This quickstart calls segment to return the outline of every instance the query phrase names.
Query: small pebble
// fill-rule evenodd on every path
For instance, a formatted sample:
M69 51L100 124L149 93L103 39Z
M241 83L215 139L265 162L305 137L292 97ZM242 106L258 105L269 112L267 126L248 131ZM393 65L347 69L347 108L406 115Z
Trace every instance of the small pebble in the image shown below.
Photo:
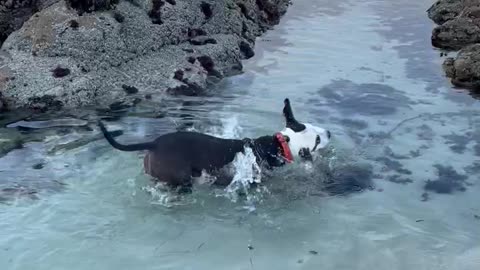
M376 191L380 192L383 192L385 190L381 188Z
M297 263L302 264L304 262L303 259L299 259L297 262Z
M249 250L253 250L255 248L253 246L249 244L248 247Z
M480 215L474 215L475 220L476 219L480 219Z
M310 250L309 253L313 255L317 255L318 253L318 252L314 250Z
M419 222L423 222L425 220L422 219L416 220L417 224Z

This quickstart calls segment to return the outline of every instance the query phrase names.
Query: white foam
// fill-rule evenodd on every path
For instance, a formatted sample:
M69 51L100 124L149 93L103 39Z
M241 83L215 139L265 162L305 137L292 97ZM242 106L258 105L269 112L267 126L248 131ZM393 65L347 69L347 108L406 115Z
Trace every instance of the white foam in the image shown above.
M251 148L245 148L245 154L241 153L238 153L233 162L235 174L231 183L226 189L228 198L235 202L238 200L238 191L242 192L247 195L247 201L251 201L252 198L249 195L249 188L252 183L261 183L261 174L262 172L260 166L256 163L256 159L254 154Z

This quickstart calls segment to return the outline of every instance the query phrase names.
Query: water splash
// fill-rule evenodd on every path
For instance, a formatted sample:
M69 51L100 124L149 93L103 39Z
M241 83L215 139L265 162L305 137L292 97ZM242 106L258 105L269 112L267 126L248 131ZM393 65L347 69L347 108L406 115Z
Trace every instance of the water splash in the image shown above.
M233 202L237 202L245 196L247 204L247 209L252 211L256 208L253 206L254 202L258 201L262 193L269 192L259 187L253 189L251 185L261 183L262 171L260 167L256 162L256 158L251 148L246 148L244 153L238 153L232 163L233 179L231 183L224 189L215 191L216 197L225 197ZM151 203L168 207L183 205L191 203L195 203L195 199L190 196L184 196L172 193L169 189L160 184L153 186L146 186L142 187L143 191L149 193L151 197ZM221 118L221 125L210 127L201 131L210 135L222 138L237 139L241 137L242 129L239 125L238 120L236 116ZM195 185L209 185L216 179L204 172L199 178L194 179ZM190 127L188 131L200 131L197 127Z
M218 126L212 127L205 131L208 134L215 136L222 137L220 138L236 139L240 138L240 134L242 133L242 129L238 122L237 116L233 116L228 118L223 118L221 121L221 126Z
M173 207L178 206L193 204L196 202L196 198L189 196L183 196L180 194L176 194L168 189L165 185L161 183L157 183L156 185L152 186L143 186L141 189L151 195L150 202L153 205L157 205L169 208Z
M252 149L247 147L245 150L245 154L241 153L237 154L233 162L235 173L232 181L225 190L226 192L226 197L236 203L241 195L245 195L250 208L254 207L253 204L256 198L254 194L250 192L251 184L257 184L261 183L262 176L262 172L260 166L256 163L256 159Z

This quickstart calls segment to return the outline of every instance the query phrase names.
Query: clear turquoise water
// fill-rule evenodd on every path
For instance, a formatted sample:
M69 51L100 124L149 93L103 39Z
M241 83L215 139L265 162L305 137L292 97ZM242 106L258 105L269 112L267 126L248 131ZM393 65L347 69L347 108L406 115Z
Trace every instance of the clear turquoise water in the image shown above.
M235 202L207 188L201 188L194 194L177 201L161 192L147 193L148 180L142 173L142 154L115 152L102 140L57 155L46 155L47 150L59 143L59 137L40 143L33 143L0 159L0 176L8 183L25 183L38 191L38 200L22 198L0 206L0 269L353 269L480 269L480 227L479 174L474 168L479 159L480 129L479 103L466 92L452 88L443 76L439 52L431 48L429 41L432 25L425 13L431 1L352 1L300 0L295 2L280 25L258 41L256 56L245 63L245 73L227 80L218 87L216 97L191 98L181 106L172 108L168 118L153 119L129 117L109 125L123 128L126 134L120 138L124 142L144 140L193 121L195 128L226 137L254 136L282 129L282 100L288 96L292 101L297 118L329 128L334 133L335 167L344 162L372 165L372 188L345 196L319 196L316 176L305 181L291 172L274 176L266 190L257 194L254 211L241 200ZM465 190L444 194L424 189L427 180L435 181L440 178ZM30 167L40 161L46 164L40 171ZM404 184L391 182L400 179L407 180Z

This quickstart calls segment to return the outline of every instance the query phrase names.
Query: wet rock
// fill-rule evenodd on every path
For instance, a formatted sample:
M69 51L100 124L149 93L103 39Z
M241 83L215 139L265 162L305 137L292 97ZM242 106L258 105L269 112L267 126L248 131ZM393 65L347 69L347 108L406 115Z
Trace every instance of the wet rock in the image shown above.
M260 10L263 11L263 20L267 22L274 23L278 23L280 18L280 15L279 10L275 4L276 3L272 0L256 0L255 2Z
M456 86L468 88L474 90L480 90L480 44L476 44L474 45L468 46L459 51L455 59L449 58L444 62L443 67L447 76L451 79L452 84L456 85Z
M433 46L440 48L446 49L457 50L463 48L464 46L474 44L480 42L480 18L473 20L469 18L460 17L453 20L448 21L442 25L438 26L433 30L431 40Z
M38 11L43 9L60 0L38 0L34 1L28 0L10 0L6 1L0 1L0 46L1 48L3 43L11 33L21 28L24 22L26 21L34 14Z
M254 56L255 55L254 51L250 45L250 44L244 41L240 41L239 46L239 48L244 58L244 59L248 59Z
M476 90L480 89L479 51L478 47L480 42L480 2L477 0L439 0L427 10L430 18L439 25L433 29L431 40L433 46L440 48L451 50L460 50L456 58L448 58L444 61L443 66L446 76L450 78L453 85L458 87L472 89ZM479 94L472 93L474 97Z
M427 10L428 16L433 21L437 24L442 24L456 17L460 14L464 7L463 0L441 0L436 2Z
M36 110L40 112L45 112L49 110L58 110L62 109L63 105L62 101L59 100L57 96L53 95L43 95L41 96L35 96L28 99L28 107Z
M476 0L439 0L427 10L429 18L439 25L432 32L432 45L441 48L457 50L467 45L473 44L479 40L480 34L480 3Z
M168 89L167 92L171 94L176 95L196 96L204 92L207 88L207 82L208 72L200 67L195 66L187 70L178 70L174 72L173 78L178 81L177 85ZM213 63L212 65L209 69L213 70Z
M138 97L129 94L123 90L122 85L135 85L141 95L161 94L172 89L183 90L189 89L204 90L211 83L215 83L220 78L240 73L242 69L241 60L246 56L238 49L240 40L248 40L253 48L255 38L265 32L277 20L264 20L265 13L284 15L289 4L289 0L262 1L263 6L251 0L243 2L244 8L239 8L234 0L207 1L203 0L151 1L144 2L138 1L83 1L70 0L67 6L62 0L43 9L26 21L20 29L10 34L3 47L12 57L3 64L16 78L5 83L0 82L0 89L11 108L28 107L43 110L62 108L76 108L80 106L94 106L105 108L116 102L124 104L136 104ZM187 67L198 72L197 65L208 73L186 75L188 82L180 82L171 75L180 68L187 73ZM52 76L51 69L58 66L69 69L70 73L60 79ZM192 45L190 40L199 41L199 45ZM114 11L101 12L114 7ZM124 20L115 13L125 15ZM244 11L249 14L249 18L245 18ZM186 61L187 57L196 61Z
M455 77L455 70L454 65L455 59L451 57L449 57L445 59L442 65L442 67L446 75L446 76L451 78Z
M424 187L425 190L443 194L449 194L458 191L466 191L466 180L469 178L465 175L462 175L455 171L453 167L449 166L443 166L438 164L434 166L437 169L438 177L436 180L428 180Z

